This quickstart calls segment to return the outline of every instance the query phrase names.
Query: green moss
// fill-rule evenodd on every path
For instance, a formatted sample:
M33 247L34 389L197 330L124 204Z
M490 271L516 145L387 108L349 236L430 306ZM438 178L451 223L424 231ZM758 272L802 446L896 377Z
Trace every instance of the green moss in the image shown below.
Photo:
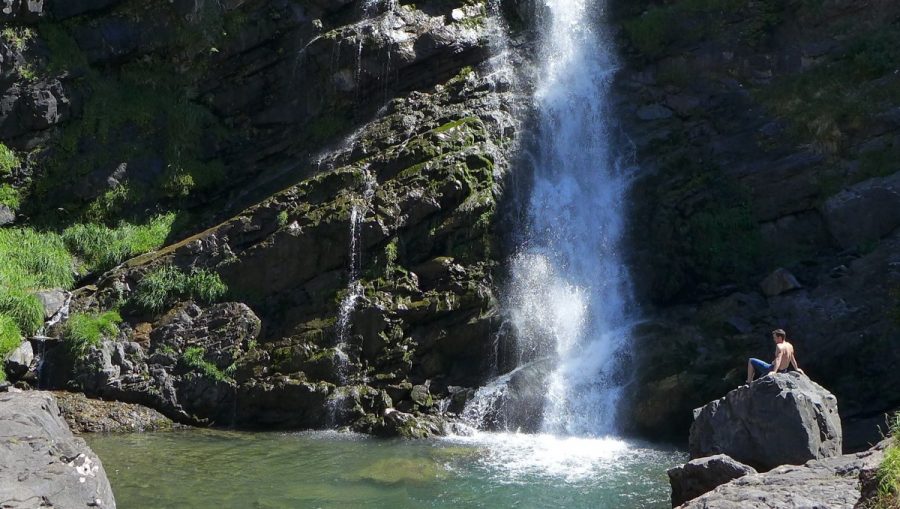
M115 337L119 330L118 324L122 322L121 316L115 311L108 311L100 314L75 313L70 316L65 325L65 337L70 351L80 356L92 347L99 346L104 337Z
M22 336L15 319L4 314L0 314L0 382L6 381L6 373L2 366L2 363L8 355L20 345L22 341Z
M171 230L175 215L169 214L157 216L144 225L138 225L122 222L115 228L110 228L102 224L91 223L74 225L64 230L62 237L69 250L79 258L87 272L96 272L110 268L122 262L128 258L155 250L163 245Z
M279 227L283 227L287 225L289 218L288 212L283 210L278 213L277 218L277 223Z
M205 359L205 349L201 347L188 347L183 353L181 359L182 363L187 367L201 373L207 377L217 381L230 381L229 376L215 365Z
M26 50L29 43L34 37L34 33L33 30L27 27L8 27L1 30L0 32L0 36L18 52L22 52Z
M167 265L156 269L143 277L138 285L132 300L135 305L148 312L159 312L181 299L191 299L206 303L214 302L227 293L227 287L217 274L201 269L186 273L173 266Z

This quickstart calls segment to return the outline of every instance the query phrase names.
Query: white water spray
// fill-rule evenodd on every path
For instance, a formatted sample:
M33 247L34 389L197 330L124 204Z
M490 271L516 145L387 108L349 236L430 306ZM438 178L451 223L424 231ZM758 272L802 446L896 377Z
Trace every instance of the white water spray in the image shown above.
M622 388L629 319L630 295L628 276L621 253L624 207L628 179L619 168L610 140L609 88L617 66L600 22L604 2L585 0L545 0L539 12L541 27L538 76L534 102L537 115L537 132L531 153L534 174L527 210L527 225L518 254L512 259L508 304L518 343L519 364L547 354L556 355L556 365L549 378L543 409L542 431L553 434L599 436L614 432L617 404Z

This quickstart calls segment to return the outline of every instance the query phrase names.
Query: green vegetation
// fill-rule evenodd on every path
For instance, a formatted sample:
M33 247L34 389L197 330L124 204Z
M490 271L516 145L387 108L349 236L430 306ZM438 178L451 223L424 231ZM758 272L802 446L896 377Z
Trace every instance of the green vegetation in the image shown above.
M847 50L837 58L819 65L799 75L787 77L758 93L759 98L775 113L791 121L791 134L800 140L810 143L824 154L841 154L847 147L848 138L868 125L874 115L883 111L886 105L893 105L900 101L900 79L894 73L900 65L900 30L895 26L888 26L878 30L864 32L847 45ZM869 154L863 162L868 173L877 173L881 168L872 169L880 159L890 158L898 149L889 146L884 152Z
M12 319L24 334L33 334L43 325L43 308L39 300L30 292L36 289L57 287L68 288L73 284L74 279L72 258L66 250L60 236L52 233L41 233L22 228L0 229L0 315Z
M283 210L278 213L277 218L277 223L279 227L283 227L287 225L289 219L289 215L287 211Z
M762 241L751 208L748 193L719 169L685 158L681 158L669 163L664 170L662 180L666 184L655 191L658 195L652 199L659 204L652 226L653 243L660 247L652 265L657 274L655 278L656 294L666 300L692 288L707 288L736 283L744 283L754 273L762 252Z
M34 33L30 28L26 27L14 28L16 27L8 27L0 31L0 36L16 50L21 53L26 49L28 44L34 38Z
M4 144L0 142L0 177L2 177L11 174L20 165L20 161L15 152Z
M114 337L118 332L118 324L122 322L121 316L115 311L108 311L101 314L94 314L76 313L70 316L65 325L65 334L70 350L74 353L81 355L93 346L99 346L104 336Z
M157 216L144 225L134 225L123 221L115 228L110 228L102 224L93 223L72 225L63 232L62 237L69 250L78 257L88 272L96 272L110 268L131 257L158 249L163 245L171 230L176 215L170 214Z
M737 0L680 0L675 2L648 7L640 16L634 17L624 22L625 34L637 50L643 55L649 58L656 58L665 53L667 47L675 43L688 44L701 40L721 28L723 21L723 14L737 11L744 2Z
M147 312L160 312L180 299L191 299L206 303L214 302L227 293L227 287L216 273L201 269L186 273L173 266L166 265L158 268L147 274L140 282L132 299L135 305Z
M21 333L15 321L10 316L0 315L0 382L6 381L6 373L2 366L2 363L8 355L20 345L22 340Z
M194 370L198 371L207 377L217 381L226 381L230 380L229 376L215 365L204 358L205 354L205 349L201 347L188 347L183 353L181 359L184 365Z
M879 468L877 476L878 490L875 500L865 506L871 509L895 509L900 508L900 411L891 417L889 433L892 437L892 441L886 450L883 462Z
M20 196L18 190L7 184L0 184L0 204L4 205L14 211L18 210L20 203Z

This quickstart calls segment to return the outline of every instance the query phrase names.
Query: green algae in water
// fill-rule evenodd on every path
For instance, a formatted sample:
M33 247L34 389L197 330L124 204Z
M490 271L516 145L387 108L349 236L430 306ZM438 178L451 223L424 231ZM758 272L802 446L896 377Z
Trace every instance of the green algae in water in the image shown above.
M549 436L517 434L488 434L429 441L377 440L357 435L330 432L300 433L253 433L194 430L162 433L91 435L85 437L103 462L121 509L162 508L200 509L205 508L506 508L669 508L669 490L665 469L686 460L683 452L613 439L560 438Z

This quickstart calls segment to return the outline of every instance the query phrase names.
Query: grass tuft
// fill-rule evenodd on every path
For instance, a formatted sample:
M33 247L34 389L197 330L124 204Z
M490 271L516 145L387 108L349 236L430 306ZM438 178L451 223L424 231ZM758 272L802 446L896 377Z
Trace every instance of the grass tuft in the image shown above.
M0 143L0 177L2 177L11 174L20 165L20 161L15 152L2 143Z
M214 302L227 293L227 287L221 279L218 274L202 269L196 270L186 273L173 266L163 266L145 275L138 285L132 301L140 308L149 312L161 312L178 300L187 298L206 303Z
M65 333L70 350L75 353L82 354L94 346L99 346L104 336L115 336L118 332L118 324L122 322L121 316L115 311L108 311L101 314L74 313L66 322Z
M6 381L6 374L3 368L2 363L10 353L20 345L22 340L22 336L16 322L13 318L6 315L0 314L0 382Z
M214 364L204 359L205 353L205 348L199 347L189 347L183 352L181 361L188 367L200 372L207 377L217 381L227 381L229 378L226 373L221 370Z
M68 249L79 258L87 272L96 272L108 269L131 257L155 250L163 245L171 230L176 215L170 213L153 218L146 225L135 225L123 222L116 228L110 228L102 224L93 223L72 225L61 234Z

